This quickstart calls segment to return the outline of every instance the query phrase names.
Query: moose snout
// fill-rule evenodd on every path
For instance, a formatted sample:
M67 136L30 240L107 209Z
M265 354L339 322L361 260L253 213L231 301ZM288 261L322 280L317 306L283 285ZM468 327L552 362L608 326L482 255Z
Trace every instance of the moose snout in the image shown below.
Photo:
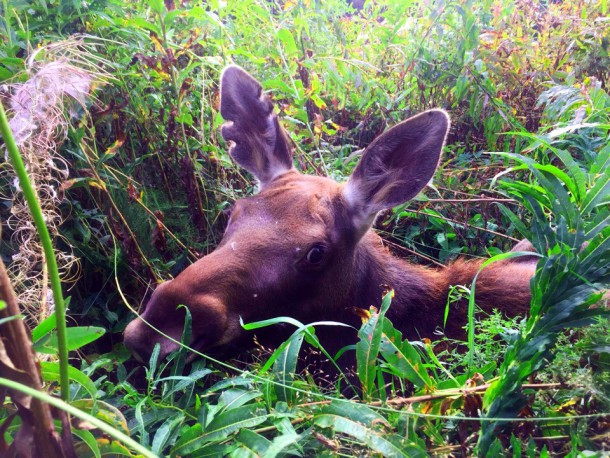
M191 338L189 342L183 342L195 350L205 350L232 340L235 334L235 328L239 328L239 318L234 319L237 326L228 326L229 321L223 301L213 295L207 294L178 294L180 285L175 279L160 285L153 294L142 315L129 323L124 332L124 343L137 360L147 364L156 344L160 345L159 359L162 359L174 351L179 349L185 325L186 315L185 311L187 307L191 317Z
M145 362L150 355L151 350L147 351L146 347L143 342L140 336L141 332L139 328L141 324L141 320L138 318L129 323L124 332L124 344L138 362Z
M156 344L160 343L160 352L159 356L161 359L179 348L179 344L171 340L158 333L147 325L142 319L137 318L128 324L124 332L124 343L135 359L142 363L147 363L150 359L151 355Z

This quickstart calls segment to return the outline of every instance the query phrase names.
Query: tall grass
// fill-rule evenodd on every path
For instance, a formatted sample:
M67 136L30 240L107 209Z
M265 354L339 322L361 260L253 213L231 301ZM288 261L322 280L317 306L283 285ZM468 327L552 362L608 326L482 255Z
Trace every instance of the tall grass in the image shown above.
M488 453L535 456L551 453L573 455L604 446L599 434L608 405L597 386L604 383L603 368L609 352L598 332L608 327L604 307L590 308L607 284L608 202L608 71L606 2L551 3L506 0L455 2L367 2L360 11L341 1L268 2L259 0L191 5L154 0L141 4L102 0L76 6L64 3L3 6L1 24L8 38L0 47L0 79L22 79L26 50L75 32L94 35L101 64L116 80L99 94L100 103L84 121L71 124L62 154L70 170L62 213L66 215L61 231L82 261L82 277L71 291L71 310L82 324L95 324L110 333L71 368L71 403L102 418L159 455L353 455L375 453L391 456ZM329 389L317 386L309 374L293 374L302 341L316 344L312 327L303 322L291 340L259 363L233 368L203 359L185 366L185 349L162 362L153 355L142 381L120 344L120 333L131 316L122 299L137 305L158 281L170 277L218 243L224 224L223 210L234 200L252 192L251 180L231 163L219 134L217 75L231 61L240 64L257 76L276 101L283 121L295 143L298 168L342 180L354 166L354 154L387 127L416 112L436 106L450 110L453 121L446 156L435 181L435 191L388 215L377 225L401 251L426 263L443 263L456 256L496 255L527 235L542 256L533 286L532 314L520 324L499 319L471 320L471 359L455 348L455 342L406 342L384 315L391 302L390 295L361 330L359 375L364 401L342 398L343 379ZM572 362L570 368L589 374L586 385L558 380L547 366L557 353L556 340L579 340L588 353L586 363ZM82 456L108 452L131 454L126 448L85 431L76 431ZM17 251L5 229L0 253L9 257ZM48 327L34 333L41 349ZM54 366L45 366L47 380L54 380ZM562 347L558 359L569 359Z

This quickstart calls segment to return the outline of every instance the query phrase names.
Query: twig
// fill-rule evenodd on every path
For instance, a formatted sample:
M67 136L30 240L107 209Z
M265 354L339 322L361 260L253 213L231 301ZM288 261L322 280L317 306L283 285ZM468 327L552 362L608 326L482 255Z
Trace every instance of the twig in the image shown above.
M3 322L0 326L0 377L25 385L36 391L42 391L42 384L40 371L29 335L29 331L20 316L20 312L15 294L10 284L8 275L0 259L0 298L6 305L0 309L0 318ZM49 406L35 398L30 398L10 389L8 394L13 400L22 419L22 424L17 435L22 440L30 439L36 446L44 448L47 457L61 458L67 450L62 450L62 447L70 447L71 443L63 444L55 429L51 412ZM19 317L11 320L10 317Z
M379 401L368 404L370 405L380 405L384 404L395 405L403 405L423 402L455 396L464 396L477 393L484 392L492 385L490 384L486 384L470 388L464 388L452 390L448 390L443 393L428 395L416 396L405 398L396 398L385 401ZM531 384L523 384L523 389L532 389L536 390L553 389L568 388L564 383L533 383ZM573 388L579 386L571 386Z
M517 201L513 199L507 198L482 198L460 199L447 199L444 198L440 199L427 199L426 202L437 202L441 203L450 202L493 202L517 203Z
M442 216L436 215L432 215L423 211L419 210L414 210L406 209L406 211L427 216L427 217L438 218L461 226L464 228L472 228L481 231L490 233L497 236L506 238L512 240L516 242L520 241L519 239L488 229L473 225L469 224L466 222L462 222L449 218Z
M421 257L427 261L436 265L439 267L445 267L445 265L439 262L431 257L410 249L402 245L383 238L382 239L382 243L392 246L393 248L402 250L415 256ZM379 230L376 231L382 232L391 236L392 235L390 232Z
M399 397L382 401L377 401L368 403L365 405L372 406L390 405L399 406L423 402L455 396L463 396L483 392L485 392L492 384L485 384L471 388L463 388L448 390L441 393L409 397ZM568 386L563 383L533 383L529 384L523 384L523 389L531 389L538 390L551 389L574 388L583 387L580 385L574 385ZM325 400L301 404L298 407L309 407L319 405L325 405L330 404L331 400Z

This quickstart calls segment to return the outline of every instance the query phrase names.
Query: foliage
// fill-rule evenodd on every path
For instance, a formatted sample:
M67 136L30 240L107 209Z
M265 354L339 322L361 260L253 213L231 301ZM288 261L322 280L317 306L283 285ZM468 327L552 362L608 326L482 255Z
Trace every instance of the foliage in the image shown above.
M609 262L610 224L610 211L607 205L610 201L610 169L603 167L609 157L607 152L601 151L591 168L592 173L584 172L568 151L556 149L555 153L566 167L565 172L553 165L543 165L522 156L510 156L527 165L537 179L533 184L504 182L503 187L522 201L535 216L529 229L522 226L523 232L538 251L547 255L538 265L538 271L532 283L533 293L530 316L521 333L514 336L500 370L500 377L486 393L485 402L488 408L487 418L514 418L526 404L525 396L519 392L521 383L554 359L553 349L562 330L592 324L595 317L607 314L606 309L591 307L600 301L610 280ZM481 440L481 453L487 452L495 436L493 423L485 423ZM558 219L548 224L545 215L549 210ZM514 213L506 213L516 225L523 225Z
M82 278L72 287L70 312L79 322L70 335L83 343L105 329L106 335L81 351L81 356L69 369L71 405L100 419L158 455L219 456L452 455L576 455L600 450L608 406L608 322L602 305L590 308L607 285L609 168L608 29L606 2L528 2L520 0L403 2L369 1L359 10L342 0L207 2L203 4L154 0L142 3L95 0L91 2L38 2L22 0L0 3L0 81L24 82L27 55L33 50L80 32L113 81L99 93L88 117L73 122L61 152L71 171L59 187L64 194L62 235L69 241L55 250L73 250L82 263ZM275 351L260 354L258 361L228 365L207 357L187 365L185 348L160 362L154 353L145 370L129 361L118 335L133 315L122 303L140 303L154 283L174 275L218 243L225 218L222 212L232 201L253 191L249 179L231 163L219 134L217 75L231 61L254 73L277 102L283 122L297 147L296 160L299 169L343 179L355 164L354 154L387 127L422 109L440 106L450 111L453 122L445 159L430 191L379 219L378 228L396 249L441 264L457 256L497 255L526 235L541 254L530 316L521 323L496 316L470 319L470 342L408 342L386 317L392 293L368 313L356 345L343 351L355 353L358 374L340 374L329 387L296 364L307 346L323 352L314 330L332 323L299 323L282 317L252 327L281 322L296 327L291 337ZM74 428L79 455L132 454L124 445L94 430ZM33 339L53 353L50 322L42 322ZM0 253L7 261L16 251L11 229L4 229ZM17 429L8 410L0 411L7 442ZM58 379L56 362L42 365L45 381ZM3 197L0 215L4 221L13 205ZM565 365L575 376L566 381Z

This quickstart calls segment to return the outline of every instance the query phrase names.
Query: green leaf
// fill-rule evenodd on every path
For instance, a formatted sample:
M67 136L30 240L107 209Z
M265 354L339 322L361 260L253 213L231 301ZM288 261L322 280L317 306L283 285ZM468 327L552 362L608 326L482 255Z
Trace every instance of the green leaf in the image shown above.
M511 182L503 181L499 183L500 187L508 190L511 195L515 196L518 200L522 200L521 196L527 195L531 196L539 202L548 207L550 206L549 198L545 189L535 184L531 184L520 182Z
M68 375L69 379L79 384L88 392L89 396L93 399L97 398L97 388L91 379L84 373L72 366L68 366ZM48 382L58 382L60 375L60 367L59 362L50 362L40 361L41 370L41 374L44 380Z
M252 451L252 453L258 456L269 456L267 453L269 446L270 448L271 443L268 439L261 435L251 430L247 429L242 429L238 434L235 440L243 445L243 446Z
M240 323L244 329L249 330L268 326L279 323L286 323L294 325L298 328L289 339L281 344L261 368L259 372L264 373L272 366L288 346L294 336L302 334L307 342L313 347L321 350L322 354L328 358L337 370L340 375L342 371L330 354L324 348L320 343L314 332L316 326L335 326L348 327L354 329L352 326L343 323L332 321L321 321L315 322L305 325L295 319L288 317L277 317L275 318L252 323L244 324L240 317Z
M243 405L258 397L262 396L262 394L259 390L253 389L244 390L243 388L231 388L222 392L218 400L218 406L224 411L234 409Z
M279 455L282 456L299 456L301 455L296 453L299 442L304 438L302 434L288 433L274 437L271 444L263 456L266 458L274 458Z
M190 350L187 347L191 341L192 329L192 317L189 309L181 303L176 309L185 312L183 328L180 341L182 344L177 351L173 352L169 359L172 361L171 370L171 375L173 379L169 384L167 391L168 392L163 396L167 398L177 391L176 386L180 386L184 388L190 384L188 380L179 379L185 370L186 360ZM195 376L195 380L208 374L204 368L203 371Z
M470 85L470 81L467 77L462 75L463 76L458 77L455 84L454 91L456 103L462 100L462 99Z
M570 328L575 328L591 323L595 317L603 314L599 309L589 308L601 298L600 290L604 288L610 278L609 256L610 244L610 230L608 226L608 210L600 205L608 202L608 171L604 171L587 194L583 196L582 187L586 182L580 174L580 167L566 154L561 158L569 171L560 173L554 166L541 166L531 159L517 159L526 163L543 189L533 193L526 187L510 183L506 188L533 213L530 239L539 251L548 255L539 262L532 288L531 314L519 336L511 342L499 372L499 377L486 392L484 398L485 416L490 419L515 418L528 401L522 390L522 384L531 374L540 370L553 359L558 335ZM491 452L494 447L497 427L504 424L504 419L493 422L484 422L479 440L479 452L483 455ZM549 224L545 208L552 210L553 226ZM593 218L584 218L599 208ZM585 240L591 241L583 250L582 245Z
M578 200L581 200L585 194L586 190L586 175L581 168L578 162L576 162L569 152L562 149L554 148L553 151L560 159L566 167L569 175L572 177L577 191L574 197Z
M287 344L275 361L273 371L277 380L282 385L275 385L275 390L279 401L290 402L294 398L294 392L289 387L293 380L297 365L298 358L304 337L304 333L298 333L291 336Z
M100 450L99 445L95 437L90 431L84 430L80 430L76 428L71 429L72 434L76 436L83 442L80 444L75 441L75 447L77 454L78 458L87 458L88 456L92 456L96 458L101 458L101 454ZM87 446L89 450L85 451L83 448L83 445ZM91 451L91 455L87 453Z
M197 450L196 452L189 456L189 458L214 458L230 456L230 455L236 448L235 444L218 444L214 443L205 446Z
M509 209L503 204L499 203L498 206L503 215L508 218L513 225L514 225L518 232L524 235L528 234L529 229L519 217L514 212Z
M163 13L164 8L163 1L161 0L148 0L148 4L152 10L154 12L160 15Z
M146 19L139 17L134 17L129 19L127 23L128 26L132 24L136 26L153 32L160 36L162 35L162 33L156 24L150 23Z
M288 57L294 57L298 51L296 43L292 34L290 30L286 29L280 29L277 34L277 35L281 42L284 47L286 53Z
M71 327L67 328L67 338L68 350L71 351L78 349L102 337L105 333L105 329L100 327L88 326L82 327ZM34 350L40 353L47 354L57 354L57 336L55 331L53 331L49 338L34 344Z
M263 407L259 404L247 405L230 410L218 415L209 423L204 432L200 424L198 424L191 428L180 438L171 451L171 455L186 455L194 452L203 446L211 442L221 440L241 429L254 427L266 421L269 415Z
M178 414L169 418L157 428L156 432L152 441L151 450L154 453L160 456L162 454L164 447L179 435L180 429L185 417L183 413Z
M82 399L71 402L71 405L76 408L112 426L116 430L124 434L130 435L130 431L127 425L125 418L119 409L108 403L100 400L92 399Z
M182 455L193 452L205 446L206 441L198 441L199 437L203 434L203 429L200 423L198 423L185 430L181 431L179 440L176 443L172 449L170 454L171 456Z
M594 186L589 191L584 198L581 205L581 213L585 216L589 215L595 207L610 203L610 169L606 169L603 174L601 174L596 177Z
M610 225L610 212L599 212L594 218L587 220L585 237L589 240L596 236L606 228Z
M21 67L25 67L25 63L24 59L13 57L0 57L0 62L1 64L10 65L16 65Z
M361 382L364 397L368 399L373 395L378 368L378 355L381 342L383 327L383 318L389 306L394 295L393 290L384 296L380 312L376 312L371 308L371 316L363 325L358 333L359 340L356 346L356 355L358 375Z
M249 323L244 323L240 320L242 327L246 330L253 330L269 326L276 324L285 323L291 324L298 328L303 327L303 323L293 318L289 317L276 317L274 318L260 321Z
M395 328L388 318L384 318L383 323L383 335L380 347L380 351L387 364L387 368L397 376L405 378L415 385L416 388L420 388L425 387L431 390L435 384L430 378L418 352L410 343L408 340L404 340L401 332Z
M178 382L166 387L167 391L163 393L163 399L167 399L176 392L180 392L190 386L194 385L195 383L208 375L214 371L208 368L200 368L202 369L197 369L187 376L173 376L161 378L157 379L157 382L168 381L173 381Z
M590 170L590 174L594 176L598 174L605 173L610 167L610 143L608 143L600 150L594 162L591 166Z
M329 406L322 408L314 416L313 423L319 427L330 428L337 432L351 436L368 446L374 451L386 457L427 456L426 451L414 445L406 449L400 443L399 437L386 431L389 426L388 421L371 409L363 405L344 401L333 401Z
M32 331L32 341L35 344L42 338L48 334L56 328L56 314L57 313L53 312L46 318L37 325ZM67 297L64 302L66 309L69 307L71 297Z

